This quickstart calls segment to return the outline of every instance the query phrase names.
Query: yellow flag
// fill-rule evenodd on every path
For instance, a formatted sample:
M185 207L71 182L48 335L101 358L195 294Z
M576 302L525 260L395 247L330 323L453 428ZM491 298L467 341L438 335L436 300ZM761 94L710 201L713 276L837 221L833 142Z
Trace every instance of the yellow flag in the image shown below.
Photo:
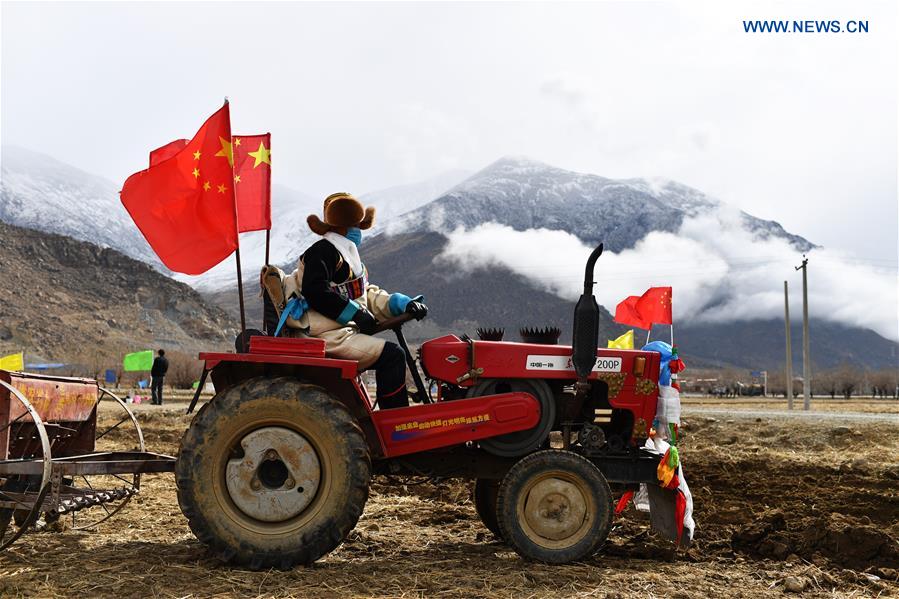
M613 349L634 349L634 332L633 328L614 340L609 340L607 347Z
M24 362L23 351L18 353L12 354L0 358L0 370L15 371L20 371L24 370Z

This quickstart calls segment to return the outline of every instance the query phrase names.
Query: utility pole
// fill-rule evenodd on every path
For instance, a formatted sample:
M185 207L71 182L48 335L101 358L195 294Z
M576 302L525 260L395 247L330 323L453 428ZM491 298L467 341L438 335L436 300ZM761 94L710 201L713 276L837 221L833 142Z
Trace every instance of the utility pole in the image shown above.
M794 268L797 270L802 270L803 282L803 385L804 407L806 411L810 409L811 391L809 339L808 310L807 275L807 266L808 260L803 253L803 260L800 266Z
M784 281L785 317L786 353L786 392L788 400L788 409L793 410L793 385L792 362L791 331L790 317L789 312L788 285L787 281Z

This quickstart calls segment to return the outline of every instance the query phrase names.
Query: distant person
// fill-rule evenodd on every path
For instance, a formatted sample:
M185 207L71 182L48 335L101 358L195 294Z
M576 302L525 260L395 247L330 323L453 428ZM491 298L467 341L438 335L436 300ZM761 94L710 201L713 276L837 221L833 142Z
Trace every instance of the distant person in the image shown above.
M168 361L165 357L165 351L159 348L158 355L154 360L151 370L151 400L153 405L162 405L163 401L162 393L163 391L164 378L168 368Z

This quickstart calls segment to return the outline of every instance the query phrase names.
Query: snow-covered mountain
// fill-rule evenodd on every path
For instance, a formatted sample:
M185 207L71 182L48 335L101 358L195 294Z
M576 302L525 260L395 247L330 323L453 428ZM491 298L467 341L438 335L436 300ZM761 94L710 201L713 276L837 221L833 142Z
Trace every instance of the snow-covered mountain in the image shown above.
M62 235L116 249L128 256L150 264L160 270L165 270L119 201L119 185L101 177L81 170L43 154L15 146L3 146L0 163L0 220L9 224Z
M276 264L286 264L294 260L307 247L311 244L315 236L309 229L306 223L306 217L313 212L320 212L320 200L308 194L294 190L282 185L272 184L272 225L270 245L269 262ZM246 289L254 289L260 269L265 263L265 231L258 231L241 234L240 240L241 263ZM236 265L234 257L230 257L225 260L202 275L194 276L175 274L176 279L204 292L208 292L233 285L236 281Z
M857 265L784 230L778 223L737 211L695 189L675 182L655 179L617 180L569 171L523 158L503 158L466 179L467 173L453 172L428 180L360 195L362 202L379 208L376 228L367 234L363 252L374 281L390 289L426 294L433 314L419 336L483 324L490 326L556 325L570 331L570 305L579 292L583 259L594 243L603 241L609 251L603 257L597 294L609 310L620 298L656 284L677 283L676 313L685 350L710 362L759 367L778 333L782 301L781 278L791 275L797 252L811 250L811 260L828 266L816 271L810 286L812 316L845 329L824 344L823 324L816 329L817 351L839 360L880 366L882 356L895 356L894 334L875 316L893 312L896 276ZM119 185L33 151L4 146L0 182L0 221L109 246L165 272L118 199ZM322 198L274 185L270 262L289 267L315 238L306 225L307 214L320 213ZM201 277L175 276L217 298L230 311L236 303L234 259L230 258ZM251 322L259 311L254 291L265 248L265 232L252 232L241 237L245 290ZM605 312L606 335L621 333Z
M371 205L377 207L377 217L372 232L379 232L389 228L391 220L398 216L416 209L440 197L456 186L465 181L472 175L471 171L457 169L445 172L431 178L404 185L396 186L363 194L360 198L364 205Z
M685 217L697 216L722 207L722 203L697 190L676 182L658 179L631 179L617 180L565 170L526 158L506 157L491 164L434 201L405 215L391 230L433 230L445 232L461 227L472 228L487 222L494 222L521 231L541 228L571 232L587 244L605 243L606 248L615 251L631 248L652 231L677 232ZM778 237L789 240L798 250L809 250L813 245L801 237L788 233L777 223L741 213L744 226L761 238Z
M158 259L130 218L119 199L120 184L84 171L46 155L16 146L2 146L2 173L0 180L0 221L19 226L59 234L111 248L142 261L167 274L171 274ZM272 193L272 221L270 263L289 265L316 239L305 222L308 214L321 212L321 198L274 183ZM466 171L450 171L422 181L367 193L360 196L364 203L378 206L379 214L373 235L383 229L383 223L400 214L423 206L471 174ZM232 285L236 280L234 258L229 258L201 276L174 275L176 279L207 292ZM265 258L265 232L253 232L241 235L242 270L247 281L253 282Z
M306 219L309 214L321 214L323 198L319 198L279 185L273 185L272 196L272 225L269 262L291 268L303 251L316 241L317 237L308 227ZM358 196L363 205L374 205L378 210L374 228L366 234L370 237L384 231L394 217L427 204L466 178L470 173L466 171L451 171L413 183L370 192ZM265 232L253 232L241 235L240 243L243 279L253 286L260 268L264 263ZM174 277L206 293L233 285L236 279L234 258L229 258L206 273L198 276L176 275Z

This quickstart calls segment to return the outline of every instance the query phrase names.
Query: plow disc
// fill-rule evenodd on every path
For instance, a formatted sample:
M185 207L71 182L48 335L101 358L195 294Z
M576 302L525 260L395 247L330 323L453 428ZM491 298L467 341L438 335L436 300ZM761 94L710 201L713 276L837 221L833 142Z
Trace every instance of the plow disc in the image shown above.
M24 443L24 455L21 461L32 465L30 474L7 471L3 466L12 460L0 461L0 551L12 544L37 520L49 488L52 467L50 455L50 442L41 417L24 395L5 381L0 380L0 386L6 390L6 405L7 421L0 430L0 443L7 447Z

